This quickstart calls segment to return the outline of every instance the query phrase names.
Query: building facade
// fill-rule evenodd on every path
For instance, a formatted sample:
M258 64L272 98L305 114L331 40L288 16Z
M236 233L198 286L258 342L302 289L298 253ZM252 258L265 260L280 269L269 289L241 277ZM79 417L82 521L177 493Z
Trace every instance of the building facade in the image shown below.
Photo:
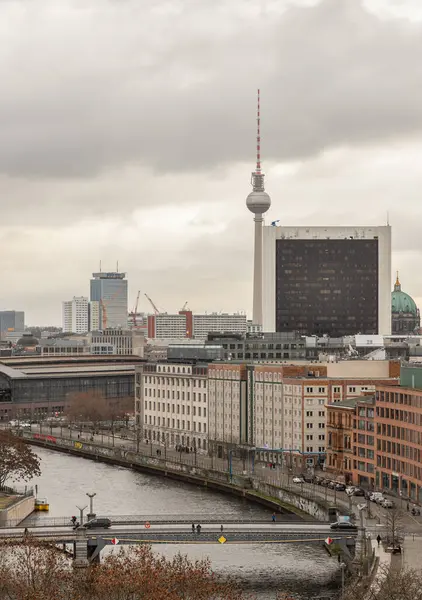
M24 332L25 326L25 319L23 311L0 311L0 340L5 340L8 332Z
M354 483L367 489L374 489L375 483L375 446L374 417L375 395L364 396L351 398L332 405L327 405L327 444L325 470L333 479L347 483Z
M89 319L88 326L88 331L96 331L100 330L101 326L100 315L100 305L99 301L90 301L88 304L88 315Z
M127 330L109 328L103 331L99 331L91 332L89 336L91 347L94 354L100 354L131 355L144 356L144 350L146 342L144 334L140 331L134 330ZM111 348L114 350L110 353Z
M208 404L207 381L207 366L203 365L179 364L173 364L163 363L141 365L136 368L136 382L135 413L136 423L143 438L152 442L158 442L170 448L180 446L199 452L208 452Z
M209 411L209 447L219 456L224 456L237 445L257 448L262 458L287 465L296 469L322 464L325 458L327 439L326 423L327 417L327 405L337 404L363 394L374 394L377 383L396 383L399 365L392 361L344 361L340 363L328 364L313 363L282 365L278 364L216 363L209 365L208 376Z
M212 313L208 314L193 314L193 337L196 339L205 340L209 332L228 332L242 334L246 334L247 330L247 319L246 315L242 314L216 313Z
M269 227L264 227L263 249L263 331L298 331L304 335L325 335L336 337L357 334L391 334L391 301L390 288L391 266L391 230L389 226L368 228L346 227Z
M31 419L39 419L63 413L75 394L93 392L109 399L134 397L135 389L135 365L137 361L133 358L125 363L121 361L118 363L112 358L107 362L96 363L94 357L72 357L72 362L57 359L53 361L32 357L27 363L23 357L21 363L14 363L13 359L7 364L0 363L0 421L7 421L12 418Z
M194 338L198 340L205 340L210 332L230 332L236 334L245 334L247 330L247 322L246 315L238 314L219 313L201 314L194 314L188 310L183 310L176 314L161 313L148 316L148 337L158 339L181 338Z
M73 299L69 301L64 301L62 304L62 322L63 332L68 333L75 333L80 334L87 333L89 329L88 306L88 297L73 297Z
M99 302L99 317L100 329L115 328L127 328L128 302L128 283L125 277L126 273L112 272L100 272L98 273L93 273L93 278L90 282L90 301Z

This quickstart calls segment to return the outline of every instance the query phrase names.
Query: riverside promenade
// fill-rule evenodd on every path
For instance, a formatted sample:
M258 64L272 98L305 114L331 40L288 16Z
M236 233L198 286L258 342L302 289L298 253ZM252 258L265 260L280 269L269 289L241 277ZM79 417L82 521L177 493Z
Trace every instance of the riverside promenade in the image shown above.
M320 489L316 486L306 486L293 484L286 475L277 470L270 469L261 464L247 466L240 460L233 459L225 460L200 454L179 452L150 444L140 444L137 448L132 440L117 438L113 440L102 440L88 435L84 436L65 429L51 429L48 433L27 430L19 433L27 443L79 456L176 479L243 497L262 504L278 512L292 512L300 515L304 518L325 522L330 520L329 508L336 505L343 514L347 508L345 504L328 492L332 490Z

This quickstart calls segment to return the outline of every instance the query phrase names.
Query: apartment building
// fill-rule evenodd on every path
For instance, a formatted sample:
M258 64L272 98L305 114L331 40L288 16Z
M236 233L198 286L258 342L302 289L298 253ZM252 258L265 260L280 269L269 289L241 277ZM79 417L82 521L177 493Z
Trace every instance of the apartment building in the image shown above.
M422 502L422 369L420 365L408 364L401 367L400 387L386 386L378 386L376 393L376 410L375 419L376 441L376 486Z
M73 299L69 301L63 301L62 306L62 321L63 331L66 333L72 333L82 334L87 332L89 328L88 321L88 297L73 297Z
M266 460L287 464L295 468L323 463L325 456L327 439L326 422L328 405L340 404L345 400L359 396L374 393L377 384L393 384L397 382L396 373L399 366L391 361L343 361L342 363L328 364L313 363L290 365L278 364L216 363L209 366L208 377L209 405L209 444L215 453L222 456L239 444L257 449L259 456Z
M135 412L136 422L143 438L152 442L158 442L168 447L183 446L199 452L208 452L208 412L207 365L177 364L164 362L155 364L148 363L137 367L135 377L136 383Z
M375 446L374 417L375 395L352 398L327 406L327 444L325 469L335 480L360 485L368 489L373 489L375 485Z
M137 330L109 329L102 331L91 332L88 336L91 344L91 350L93 354L108 354L131 355L135 355L143 357L146 341L143 332Z
M247 320L246 315L238 314L219 313L201 314L194 314L188 310L183 310L176 314L160 313L148 316L148 337L161 339L166 338L194 338L198 340L205 340L209 332L228 332L242 334L246 334L247 328Z

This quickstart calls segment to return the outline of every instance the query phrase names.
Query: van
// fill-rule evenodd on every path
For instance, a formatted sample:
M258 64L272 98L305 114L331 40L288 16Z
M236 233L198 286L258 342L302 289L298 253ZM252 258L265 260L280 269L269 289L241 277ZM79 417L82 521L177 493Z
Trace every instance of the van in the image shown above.
M82 526L86 528L86 529L103 528L109 528L112 524L110 519L106 518L93 518L87 522Z
M370 501L374 502L378 502L379 500L383 499L383 494L380 492L372 492L369 497Z

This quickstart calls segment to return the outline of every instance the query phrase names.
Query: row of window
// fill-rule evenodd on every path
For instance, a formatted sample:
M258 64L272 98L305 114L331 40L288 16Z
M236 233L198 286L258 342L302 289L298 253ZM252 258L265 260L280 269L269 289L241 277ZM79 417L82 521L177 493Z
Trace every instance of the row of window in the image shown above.
M160 426L180 430L182 424L182 430L191 431L191 422L187 420L173 419L163 417L159 417L149 415L145 415L144 422L146 424ZM207 432L207 427L206 423L192 421L192 429L194 432L205 433Z
M144 383L156 385L178 386L185 387L191 387L206 388L207 383L207 379L181 378L174 378L150 376L144 375ZM137 382L141 384L141 376L139 373L137 376Z
M190 401L191 397L191 392L181 392L173 390L168 390L166 395L166 390L162 390L154 388L144 388L144 396L148 397L179 400L186 401L184 400ZM193 402L199 402L203 401L206 402L206 393L196 392L192 392L192 398ZM157 396L155 395L157 390Z
M388 419L397 420L403 423L408 423L420 426L422 425L422 413L417 413L410 411L403 410L391 408L377 407L377 416Z
M173 404L167 403L167 407L164 402L155 402L144 400L144 406L145 410L156 410L159 412L164 412L180 414L184 415L186 409L186 414L190 416L190 405L184 406L186 405ZM197 416L195 415L206 417L207 415L207 411L206 407L192 406L192 412L193 416Z

